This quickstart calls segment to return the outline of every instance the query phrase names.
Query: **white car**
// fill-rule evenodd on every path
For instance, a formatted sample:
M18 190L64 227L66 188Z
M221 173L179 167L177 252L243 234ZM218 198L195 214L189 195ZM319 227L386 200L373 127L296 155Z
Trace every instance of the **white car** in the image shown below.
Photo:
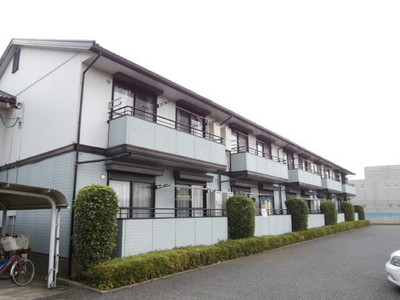
M386 263L385 267L388 274L388 279L394 284L398 286L400 286L400 250L397 250L391 254L389 261Z

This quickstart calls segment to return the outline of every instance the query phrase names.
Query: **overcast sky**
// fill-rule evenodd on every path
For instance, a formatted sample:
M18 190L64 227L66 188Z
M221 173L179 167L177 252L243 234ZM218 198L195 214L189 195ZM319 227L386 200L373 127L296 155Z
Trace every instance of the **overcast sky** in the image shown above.
M61 1L22 0L2 2L0 52L4 51L12 38L73 39L96 40L101 46L224 106L355 173L351 179L364 178L364 166L400 164L399 117L400 79L400 1L379 0L373 1L336 0L332 1L314 0L265 1L206 0L198 1L154 0L138 1Z

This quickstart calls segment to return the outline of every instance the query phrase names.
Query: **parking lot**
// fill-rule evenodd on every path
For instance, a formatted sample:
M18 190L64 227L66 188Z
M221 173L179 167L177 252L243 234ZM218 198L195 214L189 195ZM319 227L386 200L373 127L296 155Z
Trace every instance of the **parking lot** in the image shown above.
M48 295L46 299L218 299L374 299L400 299L400 289L392 284L387 280L384 265L393 250L400 249L399 235L400 225L375 225L369 227L358 229L328 237L298 244L253 256L208 267L184 273L147 283L137 285L102 294L83 289L69 288L56 295ZM3 291L3 282L0 282L0 290Z

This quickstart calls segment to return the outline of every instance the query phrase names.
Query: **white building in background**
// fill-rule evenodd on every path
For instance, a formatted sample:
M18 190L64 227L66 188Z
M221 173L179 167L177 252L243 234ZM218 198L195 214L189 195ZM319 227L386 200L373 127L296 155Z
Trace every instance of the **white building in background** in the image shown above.
M367 218L373 223L393 223L400 224L400 165L389 165L387 166L373 166L365 168L365 180L350 180L350 184L354 184L357 194L352 200L352 204L363 205Z

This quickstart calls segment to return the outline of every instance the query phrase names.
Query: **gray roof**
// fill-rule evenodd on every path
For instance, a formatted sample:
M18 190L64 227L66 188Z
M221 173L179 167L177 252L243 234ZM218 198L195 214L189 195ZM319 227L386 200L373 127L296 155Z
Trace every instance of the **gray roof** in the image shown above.
M43 209L52 209L51 200L54 201L56 208L67 208L68 204L66 199L64 195L60 192L56 190L45 188L29 186L4 182L0 182L0 210L20 210Z

